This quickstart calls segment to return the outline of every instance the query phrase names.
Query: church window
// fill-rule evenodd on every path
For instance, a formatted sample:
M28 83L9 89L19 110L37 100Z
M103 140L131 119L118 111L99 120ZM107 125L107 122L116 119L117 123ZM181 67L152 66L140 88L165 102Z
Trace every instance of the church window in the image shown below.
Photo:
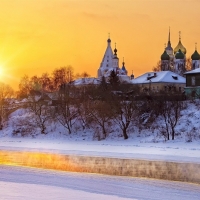
M108 63L106 66L108 67Z
M109 62L109 60L106 61Z
M179 87L179 92L181 92L181 87Z
M192 86L195 86L195 76L192 76L191 80L192 82Z

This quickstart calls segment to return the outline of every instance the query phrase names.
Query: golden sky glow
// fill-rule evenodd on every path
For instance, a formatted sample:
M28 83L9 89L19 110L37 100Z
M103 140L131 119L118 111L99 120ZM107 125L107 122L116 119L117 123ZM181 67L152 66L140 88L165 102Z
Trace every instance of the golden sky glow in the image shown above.
M187 57L191 55L194 51L196 41L200 45L200 0L93 0L1 0L0 5L0 69L1 73L0 77L1 81L5 82L17 89L20 78L25 74L30 76L35 75L40 75L44 72L51 72L57 67L66 66L70 65L75 69L75 73L86 71L95 77L107 45L107 39L110 32L113 49L115 41L117 45L120 67L124 56L126 67L130 75L132 70L136 77L147 71L151 71L152 68L160 58L164 48L164 43L167 43L169 25L171 28L171 40L173 49L177 45L178 41L178 32L182 31L182 44L187 48Z

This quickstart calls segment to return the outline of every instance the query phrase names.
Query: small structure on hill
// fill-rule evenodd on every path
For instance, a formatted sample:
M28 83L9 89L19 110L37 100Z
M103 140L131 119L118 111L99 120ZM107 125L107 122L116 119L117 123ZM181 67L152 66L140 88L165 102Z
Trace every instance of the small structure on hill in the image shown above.
M186 87L184 88L186 96L194 98L199 98L200 96L200 68L198 68L193 70L192 70L185 73L186 79Z
M141 91L149 91L153 92L166 91L166 92L170 91L174 91L183 92L186 83L186 79L183 77L173 72L169 71L162 71L158 72L148 72L132 80L131 81L132 84L136 84L139 85Z

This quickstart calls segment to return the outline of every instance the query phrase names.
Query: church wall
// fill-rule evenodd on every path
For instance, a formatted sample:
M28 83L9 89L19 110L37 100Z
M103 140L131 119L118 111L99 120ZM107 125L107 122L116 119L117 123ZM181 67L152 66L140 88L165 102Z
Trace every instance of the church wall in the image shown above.
M200 60L192 60L192 70L196 69L200 67Z

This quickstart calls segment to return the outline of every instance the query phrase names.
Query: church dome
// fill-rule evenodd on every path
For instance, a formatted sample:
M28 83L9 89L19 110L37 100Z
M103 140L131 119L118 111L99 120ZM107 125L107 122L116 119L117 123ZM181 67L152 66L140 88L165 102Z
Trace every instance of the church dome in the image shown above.
M132 73L131 75L131 79L134 79L134 75Z
M166 51L166 49L161 56L161 60L169 60L170 58Z
M195 52L192 54L191 59L194 60L200 60L200 55L197 51L196 49Z
M175 56L176 59L184 59L184 56L185 58L183 51L182 53L181 49L179 49Z
M110 38L106 41L109 43L111 43L111 39Z
M176 46L174 50L174 54L176 54L179 50L180 49L183 54L186 54L186 49L182 44L180 39L179 42L177 46Z

